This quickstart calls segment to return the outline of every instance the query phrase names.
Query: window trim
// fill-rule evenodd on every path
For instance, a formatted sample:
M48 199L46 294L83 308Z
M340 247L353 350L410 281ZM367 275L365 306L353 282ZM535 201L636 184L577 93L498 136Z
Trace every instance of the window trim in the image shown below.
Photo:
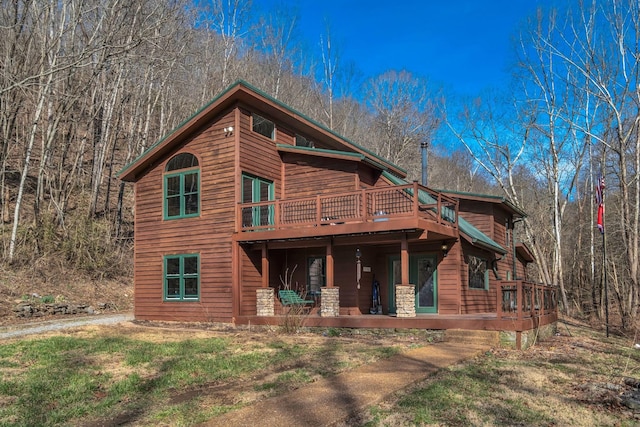
M196 217L200 216L201 210L201 196L200 167L193 167L195 168L184 169L169 173L165 173L163 177L163 216L164 220L170 220ZM185 195L194 193L184 193L184 182L186 175L196 175L197 185L197 191L198 207L197 212L189 214L185 214ZM178 195L171 197L178 197L180 202L180 213L177 215L169 215L168 180L174 177L180 177L180 191Z
M296 147L311 148L315 148L315 144L314 141L300 134L296 133L295 136L295 140L294 142ZM299 139L304 140L305 143L306 141L306 145L300 144L298 143Z
M261 115L256 113L252 113L251 116L251 131L268 139L274 141L276 140L276 126L275 122ZM259 132L255 129L255 118L257 117L271 124L273 128L270 136L264 134Z
M189 253L187 254L179 254L163 255L163 300L167 302L187 302L198 301L200 300L201 286L201 272L200 253ZM196 296L186 296L184 280L186 278L195 278L197 279L197 286L198 292ZM184 274L184 264L185 258L195 257L197 261L197 274ZM179 278L179 296L176 298L168 295L168 278ZM169 276L167 272L167 263L169 259L175 259L175 258L179 259L179 272L177 276L173 275Z
M241 203L252 203L275 202L275 184L274 182L263 177L244 172L241 172L241 194L244 199L245 185L245 178L251 181L251 192L252 198L251 202L246 202L242 199ZM261 214L259 207L252 207L252 218L251 227L272 226L275 222L275 213L274 204L269 206L268 215L268 224L260 224ZM256 195L258 195L258 199L260 194L260 184L267 184L269 194L268 196L268 200L256 200Z
M471 290L488 291L490 287L489 274L489 261L485 258L478 256L472 255L468 255L467 264L467 275L468 273L467 282L467 288ZM484 262L485 268L483 281L485 285L482 287L472 287L471 284L471 261L470 263L471 258L474 258Z

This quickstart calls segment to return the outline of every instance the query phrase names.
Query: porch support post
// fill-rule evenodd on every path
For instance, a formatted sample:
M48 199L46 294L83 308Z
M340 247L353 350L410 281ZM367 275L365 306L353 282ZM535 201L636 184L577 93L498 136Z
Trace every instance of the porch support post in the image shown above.
M262 245L262 288L269 288L269 277L270 273L269 268L268 247L265 241Z
M334 286L334 260L332 251L333 245L333 239L330 239L326 246L326 286L333 288Z
M408 243L407 239L406 234L403 234L401 242L401 280L402 284L409 284L409 262Z

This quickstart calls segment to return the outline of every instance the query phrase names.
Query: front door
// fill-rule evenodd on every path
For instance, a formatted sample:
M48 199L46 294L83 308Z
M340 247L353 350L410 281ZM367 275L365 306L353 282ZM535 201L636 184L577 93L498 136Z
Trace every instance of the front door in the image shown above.
M421 254L411 254L409 260L409 275L410 283L414 284L416 293L415 305L416 313L437 313L437 259L435 255ZM392 256L389 260L389 313L396 313L395 296L395 284L401 284L401 262L399 256Z

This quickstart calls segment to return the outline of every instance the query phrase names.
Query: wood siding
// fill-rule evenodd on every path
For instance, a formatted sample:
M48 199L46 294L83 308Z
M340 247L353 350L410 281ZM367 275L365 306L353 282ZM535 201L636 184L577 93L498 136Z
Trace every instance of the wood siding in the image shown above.
M359 178L360 188L363 189L374 187L387 186L388 184L384 180L380 179L381 173L368 166L360 164L358 168L358 174Z
M280 157L276 149L276 141L270 139L262 135L252 131L251 124L251 113L243 109L240 109L239 119L240 125L240 139L239 154L240 162L239 166L241 170L240 172L247 173L272 181L274 184L276 198L280 198L281 188L281 162ZM286 135L277 130L276 124L276 138ZM238 183L240 183L240 177L237 177Z
M496 303L497 287L500 281L495 276L491 268L491 264L493 257L487 252L474 247L463 241L462 243L461 264L459 275L461 279L461 298L462 314L488 313L495 312L496 308ZM469 288L468 256L476 256L487 260L487 264L489 279L489 289L475 289Z
M240 261L241 269L240 278L241 288L240 315L256 315L256 290L262 287L262 255L261 250L251 250L247 247L241 247L240 252Z
M348 161L286 153L284 157L286 182L286 198L293 198L313 196L319 194L329 194L357 190L355 176L357 163Z
M135 188L136 193L135 224L135 259L134 274L135 292L134 301L136 318L175 321L209 321L213 320L228 321L232 316L231 267L232 261L231 238L235 222L234 202L235 198L234 137L224 136L223 127L235 125L233 111L226 114L209 127L193 136L137 181ZM188 152L198 157L200 168L200 216L193 218L163 220L163 176L166 163L174 154ZM164 301L163 260L165 255L198 253L200 257L200 299L196 302Z
M494 231L493 206L489 203L476 202L463 199L460 199L459 208L459 215L485 234L493 239Z

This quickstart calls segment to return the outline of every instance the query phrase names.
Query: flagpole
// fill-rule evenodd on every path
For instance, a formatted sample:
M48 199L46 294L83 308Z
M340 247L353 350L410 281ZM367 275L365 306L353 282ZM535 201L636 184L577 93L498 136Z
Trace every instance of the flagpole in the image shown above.
M606 261L607 260L606 249L606 241L605 216L605 198L604 183L605 178L603 173L601 173L600 184L601 199L602 209L602 226L601 230L602 234L603 256L603 269L604 291L605 315L605 325L606 337L609 338L609 316L608 293L608 277Z
M608 295L608 277L606 265L606 234L603 230L602 236L603 252L603 263L604 285L604 291L605 313L605 321L606 337L609 338L609 318Z
M603 254L602 261L602 266L603 276L602 274L604 293L605 319L606 338L609 338L609 318L608 295L608 278L606 262L606 239L604 215L605 211L605 197L604 193L605 185L604 176L601 171L596 187L596 200L598 204L597 224L598 228L602 235L602 250Z

